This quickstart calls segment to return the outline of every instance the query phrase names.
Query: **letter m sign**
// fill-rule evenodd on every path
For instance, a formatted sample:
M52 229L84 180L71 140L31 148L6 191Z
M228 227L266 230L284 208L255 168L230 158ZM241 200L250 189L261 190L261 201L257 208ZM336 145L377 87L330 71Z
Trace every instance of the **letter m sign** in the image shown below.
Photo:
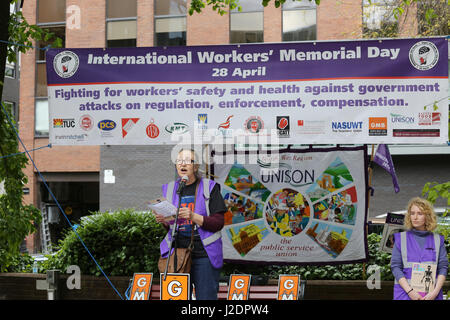
M133 280L132 288L130 294L130 300L149 300L151 290L152 280L152 273L134 273Z

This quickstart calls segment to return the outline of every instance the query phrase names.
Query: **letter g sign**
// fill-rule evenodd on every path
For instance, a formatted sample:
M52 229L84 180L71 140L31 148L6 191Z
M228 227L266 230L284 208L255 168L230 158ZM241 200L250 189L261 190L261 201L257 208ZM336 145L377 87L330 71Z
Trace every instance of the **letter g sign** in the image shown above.
M168 285L168 291L171 296L176 297L180 295L182 291L181 284L179 281L173 280L175 281L171 281Z
M236 289L240 289L244 288L245 284L244 280L242 279L238 279L235 281L235 285Z
M294 284L295 285L293 280L289 279L285 281L283 285L286 290L290 290L294 288Z
M163 272L160 276L160 296L161 300L190 300L190 274L168 274L165 280Z

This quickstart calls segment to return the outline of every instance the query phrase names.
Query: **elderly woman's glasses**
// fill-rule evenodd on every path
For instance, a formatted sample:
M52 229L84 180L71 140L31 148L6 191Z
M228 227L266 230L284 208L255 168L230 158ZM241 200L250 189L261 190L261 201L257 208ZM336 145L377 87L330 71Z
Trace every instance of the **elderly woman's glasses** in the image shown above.
M177 159L176 162L177 165L188 164L194 164L194 160L188 159Z

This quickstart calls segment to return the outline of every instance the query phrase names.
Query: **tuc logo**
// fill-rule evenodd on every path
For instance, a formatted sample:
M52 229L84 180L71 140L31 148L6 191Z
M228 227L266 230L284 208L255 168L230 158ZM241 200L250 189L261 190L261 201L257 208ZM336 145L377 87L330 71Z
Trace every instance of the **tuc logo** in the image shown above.
M153 275L152 273L135 273L133 277L132 290L131 288L130 296L130 300L149 300Z
M279 277L278 290L278 295L277 299L280 300L298 300L299 296L300 280L300 276L298 275L280 275Z
M74 118L68 119L57 118L53 118L53 128L74 128L75 126L75 120Z
M228 300L248 300L250 285L251 275L238 275L234 274L230 276L230 278L227 299Z
M160 292L160 300L189 300L190 296L190 274L167 274L165 281L163 272L160 276L161 289Z

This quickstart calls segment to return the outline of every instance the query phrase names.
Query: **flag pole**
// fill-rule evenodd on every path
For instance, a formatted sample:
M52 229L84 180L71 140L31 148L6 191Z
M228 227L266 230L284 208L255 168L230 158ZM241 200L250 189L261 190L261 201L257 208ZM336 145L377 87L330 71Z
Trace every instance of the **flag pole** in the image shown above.
M372 185L373 166L373 162L375 150L375 146L376 145L372 144L371 156L370 159L368 171L368 184L369 190L371 189ZM370 193L367 199L367 207L369 210L370 197Z
M205 146L205 151L204 153L205 157L204 157L206 161L205 162L205 176L208 177L209 177L209 169L210 155L209 146L207 143Z
M372 185L373 166L373 162L375 150L375 146L376 145L372 144L372 147L370 160L368 170L368 185L367 204L367 209L369 212L370 195L371 197L370 192ZM363 269L362 273L363 279L366 279L366 264L367 263L363 262ZM365 225L366 231L366 235L368 235L368 224Z

